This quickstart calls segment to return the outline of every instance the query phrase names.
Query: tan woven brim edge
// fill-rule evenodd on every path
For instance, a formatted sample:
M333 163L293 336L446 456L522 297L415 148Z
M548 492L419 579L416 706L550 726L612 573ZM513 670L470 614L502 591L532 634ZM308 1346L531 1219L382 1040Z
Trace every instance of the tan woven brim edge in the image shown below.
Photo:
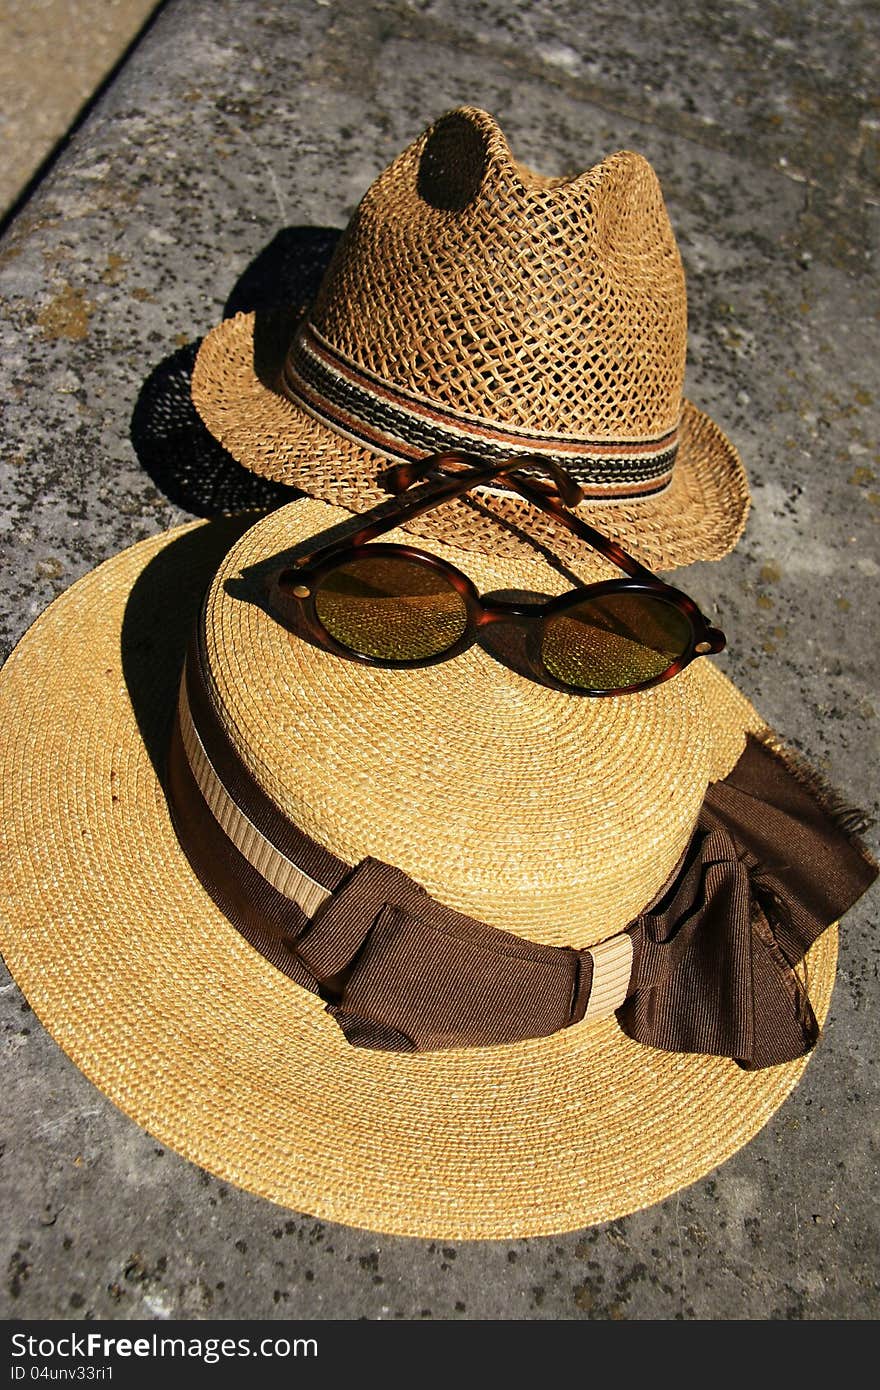
M802 1075L808 1059L748 1075L722 1059L678 1056L641 1048L607 1020L513 1047L418 1056L372 1053L351 1048L314 999L277 972L244 942L205 894L176 843L160 786L132 711L120 649L127 598L150 561L169 544L197 536L199 523L133 546L80 580L39 618L0 672L0 715L16 736L5 743L0 793L5 862L0 907L0 941L7 963L42 1023L94 1084L157 1140L226 1181L310 1215L388 1234L454 1239L514 1238L575 1230L649 1206L703 1176L739 1149L768 1121ZM826 932L809 955L810 995L820 1020L829 1008L836 961L836 932ZM192 566L191 608L205 575ZM155 678L164 701L170 688L168 671Z
M388 461L340 434L264 385L254 370L254 315L240 313L213 328L200 345L192 375L192 399L207 428L241 465L262 476L300 489L310 495L359 512L387 499L375 480ZM666 570L703 560L719 559L731 551L744 531L750 504L747 476L735 446L708 416L687 400L683 407L680 444L672 483L660 496L635 502L586 502L577 513L621 542L651 567ZM465 503L458 501L407 525L407 529L468 549L502 554L507 541L499 526L483 523ZM518 499L495 499L489 504L493 513L528 528L539 540L552 542L564 556L584 551L583 544ZM507 547L516 554L515 541Z

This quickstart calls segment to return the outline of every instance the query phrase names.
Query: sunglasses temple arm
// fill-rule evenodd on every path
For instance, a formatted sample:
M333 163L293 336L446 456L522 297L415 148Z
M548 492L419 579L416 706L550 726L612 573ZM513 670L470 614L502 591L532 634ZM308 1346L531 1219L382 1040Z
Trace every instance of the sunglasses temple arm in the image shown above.
M566 510L577 506L584 496L580 485L558 465L538 455L522 455L495 462L489 462L457 449L408 464L396 465L388 471L387 477L395 491L399 492L419 481L434 468L450 463L467 465L469 471L454 475L462 484L453 491L434 492L419 510L406 514L412 517L477 485L503 476L508 486L544 512L552 515L570 531L633 578L657 582L658 576L638 561L617 543ZM556 486L559 495L555 496L515 475L522 468L532 468L546 473Z
M522 455L508 458L500 462L488 463L461 451L452 452L407 465L399 465L390 472L404 481L416 481L434 466L453 461L483 466L483 477L475 481L486 481L503 476L508 486L538 508L552 515L575 535L635 579L657 582L658 576L644 566L614 541L570 513L568 509L576 507L583 498L583 489L560 465L538 455ZM556 496L516 474L524 468L539 470L551 479L557 490Z
M387 475L398 497L390 515L376 519L345 539L299 557L296 569L329 558L335 551L361 545L466 493L476 486L504 476L508 485L536 507L553 516L570 531L633 578L658 582L658 576L641 564L618 544L567 511L565 502L514 475L514 470L525 467L540 468L571 496L570 505L576 505L581 490L560 468L537 456L524 456L489 463L463 451L451 451L410 464L392 466ZM467 465L463 471L441 477L410 497L404 495L405 489L422 479L432 469L446 463Z
M507 476L506 483L535 506L552 515L571 532L633 578L658 582L658 576L625 551L619 544L580 519L571 515L560 500L514 476Z
M510 477L507 481L528 500L552 514L574 534L585 541L635 579L669 588L665 581L640 563L617 543L603 535L581 519L571 516L556 498L546 495L517 479ZM719 652L725 648L726 640L721 630L713 627L694 604L695 613L690 617L698 638L710 642L712 652Z
M489 480L497 474L497 467L469 455L456 453L442 456L473 465L467 471L442 477L409 497L402 495L386 505L394 508L388 516L378 518L341 540L299 557L296 563L297 568L330 558L336 550L342 551L353 546L360 546L470 490L476 485ZM425 461L433 465L434 459Z

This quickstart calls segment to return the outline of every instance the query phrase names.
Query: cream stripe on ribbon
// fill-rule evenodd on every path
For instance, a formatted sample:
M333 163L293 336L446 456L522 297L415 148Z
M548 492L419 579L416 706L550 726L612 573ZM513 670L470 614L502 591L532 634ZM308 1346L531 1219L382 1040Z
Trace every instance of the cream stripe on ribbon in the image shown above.
M179 708L181 736L188 763L199 789L216 821L228 838L257 872L282 895L297 904L310 919L322 904L333 895L331 891L310 877L271 843L250 820L230 795L211 762L193 721L184 678L181 682Z
M182 741L187 760L196 783L212 815L226 836L261 877L286 898L296 903L310 919L333 893L307 874L267 839L231 796L212 762L194 724L184 678L180 685L179 718ZM624 932L590 948L593 964L592 988L585 1013L586 1021L607 1017L618 1009L626 998L631 973L633 954L632 937Z
M633 956L633 941L629 933L624 932L590 948L594 970L591 990L585 1014L585 1020L608 1017L616 1011L625 1001L631 976Z

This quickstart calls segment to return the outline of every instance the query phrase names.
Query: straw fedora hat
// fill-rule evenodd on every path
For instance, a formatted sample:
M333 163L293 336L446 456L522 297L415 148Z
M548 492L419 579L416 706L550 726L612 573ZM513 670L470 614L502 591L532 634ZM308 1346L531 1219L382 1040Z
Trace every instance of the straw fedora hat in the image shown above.
M747 887L746 856L720 863L718 828L694 838L710 786L728 789L728 812L754 801L728 782L745 753L773 742L758 714L708 659L655 689L618 699L577 699L533 684L480 647L422 671L386 671L344 661L291 634L274 613L265 576L302 540L352 518L327 504L303 498L244 529L242 520L191 524L132 546L78 581L35 622L0 672L0 721L16 735L3 741L0 808L3 842L0 942L7 963L42 1023L92 1082L159 1141L226 1180L307 1214L378 1231L447 1238L511 1237L581 1228L653 1203L718 1165L764 1125L804 1072L806 1055L765 1066L786 1028L798 1047L813 1014L785 954L810 913L797 901L781 936L762 943L767 917L724 907ZM441 924L434 945L407 964L415 1012L441 987L437 940L490 967L488 1013L527 976L525 1020L494 1015L492 1039L515 1030L520 1039L485 1047L441 1039L417 1052L389 1025L358 1033L358 1000L330 1009L310 985L309 970L333 974L333 955L358 921L361 882L380 883L378 910L388 942L404 942L414 919ZM679 956L709 893L720 916L714 924L749 977L736 983L745 1041L729 1045L741 1060L753 1048L752 1071L728 1056L681 1052L682 1038L640 1042L671 1017L718 1032L714 998L702 994L700 946L662 986L664 942L623 936L650 905ZM836 930L821 931L870 881L872 870L773 754L790 808L810 804L824 827L794 854L821 916L808 957L809 999L820 1021L829 1007L836 960ZM469 554L432 539L425 548L466 565L484 589L534 582L532 562ZM642 951L658 980L621 1010L620 947ZM579 1021L542 1018L547 999L567 1010L572 968L591 971L590 997ZM300 953L284 930L300 912L321 932ZM762 802L760 857L772 872L774 815ZM343 865L356 866L339 895L326 886Z
M442 116L372 183L337 247L314 302L269 325L261 315L238 313L210 331L201 346L192 376L192 399L208 428L241 464L264 476L357 511L382 499L379 475L388 464L458 447L488 456L535 452L564 464L586 490L580 514L611 533L651 568L666 569L727 554L743 531L749 503L746 477L736 449L712 421L682 396L686 347L686 300L683 268L656 175L642 155L620 151L575 178L539 175L516 161L494 118L469 106ZM523 524L568 553L568 538L546 519L536 524L518 499L495 487L408 528L474 550L516 549L512 531L500 538L492 514Z

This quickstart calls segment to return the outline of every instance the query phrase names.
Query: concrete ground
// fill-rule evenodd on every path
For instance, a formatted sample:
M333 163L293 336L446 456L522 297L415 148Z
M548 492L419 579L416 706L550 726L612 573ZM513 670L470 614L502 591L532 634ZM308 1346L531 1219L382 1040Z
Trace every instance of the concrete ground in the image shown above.
M694 0L467 3L462 0L392 0L382 4L172 0L0 244L3 382L2 523L8 563L2 578L2 636L6 652L45 605L78 576L128 543L217 505L273 500L228 470L185 411L190 346L218 319L246 269L284 226L341 227L376 172L435 116L466 100L495 112L520 158L550 172L581 170L618 147L642 150L659 173L687 269L690 311L688 394L733 436L749 469L755 503L743 543L724 562L677 572L677 581L718 612L731 644L721 663L763 713L854 802L876 811L880 469L877 388L877 13L866 0L703 5ZM800 1085L758 1137L715 1173L660 1205L606 1226L549 1239L445 1244L390 1238L318 1223L216 1181L155 1143L88 1083L35 1021L13 983L3 985L2 1191L5 1317L184 1318L866 1319L878 1316L877 1067L877 889L844 919L839 976L826 1033ZM179 429L163 449L149 405L177 401Z
M5 0L0 7L0 215L10 206L67 130L154 9L157 0Z

